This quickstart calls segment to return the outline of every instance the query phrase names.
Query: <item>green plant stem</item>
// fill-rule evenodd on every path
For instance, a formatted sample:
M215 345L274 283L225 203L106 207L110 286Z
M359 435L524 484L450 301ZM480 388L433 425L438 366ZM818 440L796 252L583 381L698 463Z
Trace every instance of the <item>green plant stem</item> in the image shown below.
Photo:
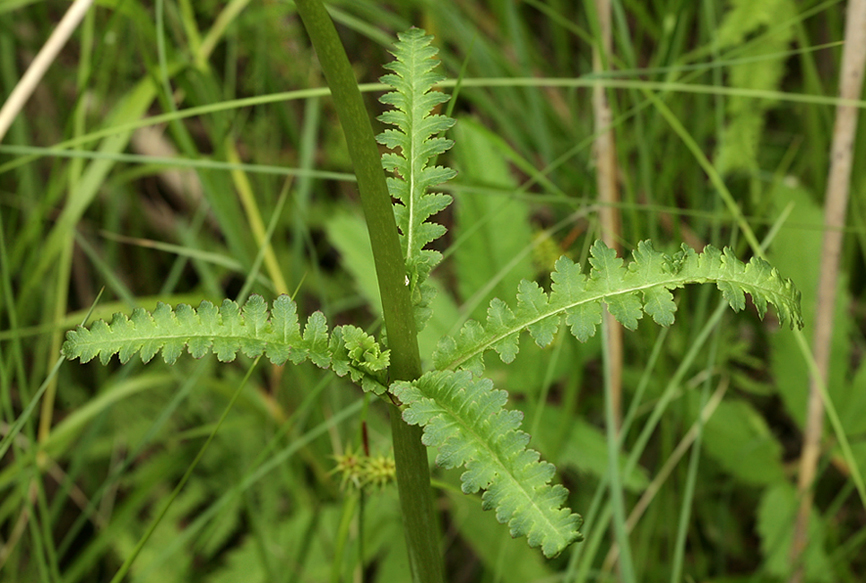
M388 337L392 351L391 380L414 380L420 376L421 370L414 316L409 291L405 284L405 268L390 196L386 183L379 151L362 97L347 57L332 22L320 0L300 0L296 5L313 44L330 89L335 106L346 137L349 153L352 160L373 251Z
M610 332L611 319L605 319L602 323L602 359L605 372L604 379L605 400L604 398L606 428L608 451L608 473L610 484L610 497L614 518L614 538L620 549L619 566L621 581L628 583L636 582L626 523L624 497L618 463L620 446L619 429L618 425L620 420L615 417L617 413L614 408L614 399L611 375L608 368L610 356L608 348L608 339Z
M390 196L370 120L348 59L332 22L320 0L296 0L295 4L317 54L346 137L349 152L357 178L358 187L372 246L391 356L390 379L411 381L421 376L421 364L414 316L409 290L405 283L405 268ZM396 409L391 414L398 487L413 577L415 581L437 583L443 581L443 568L433 506L426 449L421 442L421 429L407 426Z

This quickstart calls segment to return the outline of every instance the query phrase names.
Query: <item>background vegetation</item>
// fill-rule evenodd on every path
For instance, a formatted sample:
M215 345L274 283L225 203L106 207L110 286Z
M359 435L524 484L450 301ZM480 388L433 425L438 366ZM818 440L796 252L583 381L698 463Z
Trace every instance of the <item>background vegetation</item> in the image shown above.
M183 359L176 365L63 364L37 403L33 398L55 366L64 332L81 321L104 285L96 317L141 306L294 292L302 314L321 309L331 322L377 329L381 313L366 236L343 138L305 32L289 2L143 2L124 0L93 7L0 145L0 433L5 437L24 424L0 460L0 581L109 581L160 513L249 371L250 360ZM807 338L813 324L823 213L844 23L844 4L837 1L752 0L684 2L614 2L614 69L608 76L620 182L623 249L649 237L658 249L731 245L744 260L751 254L737 223L684 138L662 111L667 108L724 180L757 237L770 239L767 258L802 289ZM361 83L377 83L397 31L416 25L435 35L445 73L458 84L448 162L460 172L448 188L457 201L438 221L448 226L434 317L420 338L422 356L469 317L482 318L490 297L512 298L520 278L541 279L562 252L581 262L599 233L593 150L592 50L597 30L581 2L526 0L522 2L334 2L329 5ZM720 297L709 287L680 291L677 322L669 330L647 325L624 337L623 410L632 414L623 432L622 461L630 545L639 581L778 581L790 576L789 548L797 503L795 486L808 394L808 365L792 334L754 313L714 315ZM131 581L401 581L408 571L394 485L357 492L334 467L348 453L391 454L386 408L309 364L285 369L260 364L130 571ZM508 370L488 357L488 373L526 415L524 426L571 492L569 506L584 515L587 540L548 562L459 492L457 472L435 472L449 581L614 580L618 547L612 543L603 406L601 340L579 344L563 330L552 349L541 351L527 338ZM863 366L864 166L855 165L835 323L829 389L860 468L866 466L866 370ZM858 581L866 569L866 516L833 431L826 431L804 565L808 581ZM0 1L0 87L6 96L61 17L66 4ZM370 86L368 108L378 115L380 87Z

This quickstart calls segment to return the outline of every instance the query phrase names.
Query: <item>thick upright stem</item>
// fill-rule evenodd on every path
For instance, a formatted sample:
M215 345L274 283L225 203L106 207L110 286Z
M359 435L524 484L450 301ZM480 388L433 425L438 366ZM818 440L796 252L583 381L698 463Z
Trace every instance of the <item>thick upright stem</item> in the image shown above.
M390 196L370 120L348 59L332 22L320 0L296 0L295 4L316 51L346 137L349 153L353 163L372 247L391 354L390 380L415 380L422 374L414 315L409 289L405 284L405 268ZM396 407L391 413L398 487L413 579L423 583L442 583L444 571L434 513L426 449L420 440L421 432L418 428L407 426Z

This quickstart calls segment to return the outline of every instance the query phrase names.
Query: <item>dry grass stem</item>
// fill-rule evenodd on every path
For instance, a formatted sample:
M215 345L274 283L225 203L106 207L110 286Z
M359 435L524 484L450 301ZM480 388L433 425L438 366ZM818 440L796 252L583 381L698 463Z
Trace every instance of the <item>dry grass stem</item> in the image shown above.
M822 246L822 258L818 285L813 343L814 359L824 383L828 382L828 375L834 308L849 191L858 112L858 108L851 105L841 105L837 107L825 201L824 235ZM823 428L824 406L816 379L810 381L807 416L799 471L798 486L800 504L794 528L791 551L792 563L796 567L790 582L799 583L804 579L802 555L808 543L808 525L813 499L813 489L820 453ZM861 92L866 61L866 0L852 0L848 5L845 38L840 78L840 98L845 99L856 99Z
M16 117L33 92L47 70L85 15L94 0L75 0L45 44L9 96L0 111L0 143Z

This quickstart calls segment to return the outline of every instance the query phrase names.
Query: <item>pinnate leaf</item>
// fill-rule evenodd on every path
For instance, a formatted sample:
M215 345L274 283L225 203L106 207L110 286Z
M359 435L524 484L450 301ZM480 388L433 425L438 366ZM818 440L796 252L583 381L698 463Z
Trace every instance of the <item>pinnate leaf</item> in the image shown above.
M599 240L591 248L589 275L584 275L579 267L566 257L559 258L551 275L552 289L549 295L535 283L524 280L519 284L514 318L505 318L511 311L501 300L493 299L485 325L469 319L457 336L441 340L433 357L435 367L439 370L465 368L479 375L483 370L483 353L494 348L507 363L517 355L516 335L526 329L542 348L552 341L563 317L572 334L582 342L593 336L602 319L602 303L606 304L611 314L627 328L634 329L645 312L659 325L668 326L673 323L676 307L671 290L692 283L714 282L734 311L745 309L745 293L750 295L760 317L765 315L769 303L774 305L782 322L801 328L800 295L789 279L785 279L763 259L755 258L744 264L728 249L721 251L709 245L700 254L685 245L674 256L655 251L649 241L639 243L632 254L632 261L627 264Z
M284 364L288 359L297 364L308 359L321 368L333 368L339 376L348 375L365 389L381 394L385 392L384 373L389 363L389 351L382 348L373 337L352 326L337 327L330 334L325 316L320 312L314 312L307 321L302 336L295 303L286 295L277 298L269 314L267 302L260 296L253 294L242 309L233 301L225 299L219 308L206 301L201 302L197 310L183 303L174 310L160 302L152 314L140 308L134 310L131 317L116 313L110 323L99 320L89 328L81 326L68 332L61 351L65 357L87 362L97 357L106 365L116 353L124 364L137 353L145 364L159 352L167 364L173 364L186 348L193 357L199 358L212 351L221 362L232 362L239 352L251 358L266 355L273 364Z
M508 305L497 298L493 298L488 309L488 332L492 334L503 336L502 340L492 345L493 349L499 354L503 362L508 363L512 362L518 353L518 334L511 332L515 321L515 317Z
M431 271L442 259L441 253L423 247L445 234L444 226L429 221L430 217L446 208L452 200L449 195L429 192L430 189L452 178L456 173L452 169L435 165L435 158L450 149L454 142L438 135L451 127L455 123L451 117L432 113L434 108L448 100L449 96L431 89L445 78L434 71L439 62L435 57L438 50L430 44L433 38L420 29L414 28L399 34L394 50L395 61L384 65L393 72L385 75L379 80L395 89L379 98L381 102L395 107L379 116L379 120L394 127L384 130L376 139L392 151L382 155L383 168L394 174L387 181L390 193L396 201L394 211L406 264L406 274L409 280L413 302L416 306L416 319L420 328L430 316L429 305L432 287L424 283Z
M648 241L641 241L633 252L633 260L628 267L632 279L638 282L652 282L654 274L671 273L671 263L664 254L656 252ZM658 325L669 326L673 324L675 317L676 305L669 287L663 283L655 286L647 286L642 289L642 293L644 302L643 309Z
M365 391L371 391L377 394L383 394L386 390L376 373L383 371L388 367L390 352L382 349L373 337L355 326L347 325L336 328L331 335L329 351L331 356L330 366L338 376L344 376L348 373L353 381L360 384Z
M436 463L447 468L465 466L466 470L461 476L463 493L474 493L483 490L482 503L484 508L494 510L498 521L508 524L512 537L525 536L531 546L540 546L546 557L556 556L572 542L582 539L579 529L583 519L562 506L569 494L563 486L549 484L555 470L553 465L540 460L538 452L526 448L530 436L519 430L523 413L504 409L507 392L493 389L492 380L474 377L469 371L438 371L427 373L414 382L398 382L391 385L391 392L404 404L403 419L409 424L422 426L424 430L422 440L426 446L440 448Z
M555 271L551 274L552 286L552 301L565 307L569 298L585 297L586 291L587 278L582 274L579 266L563 255L555 264ZM596 328L602 321L602 310L600 302L587 302L570 305L564 308L565 322L570 328L573 335L583 343L595 334Z
M637 294L629 293L621 293L622 290L630 290L636 283L637 278L629 278L630 271L623 266L623 259L617 256L615 250L609 248L598 239L592 246L589 261L593 268L590 278L598 292L602 293L609 312L625 327L631 330L637 329L638 320L642 318L643 313L640 299Z
M518 316L527 323L526 327L537 344L541 347L545 347L551 343L558 328L558 323L549 319L545 316L549 310L547 294L534 282L522 280L518 288Z

